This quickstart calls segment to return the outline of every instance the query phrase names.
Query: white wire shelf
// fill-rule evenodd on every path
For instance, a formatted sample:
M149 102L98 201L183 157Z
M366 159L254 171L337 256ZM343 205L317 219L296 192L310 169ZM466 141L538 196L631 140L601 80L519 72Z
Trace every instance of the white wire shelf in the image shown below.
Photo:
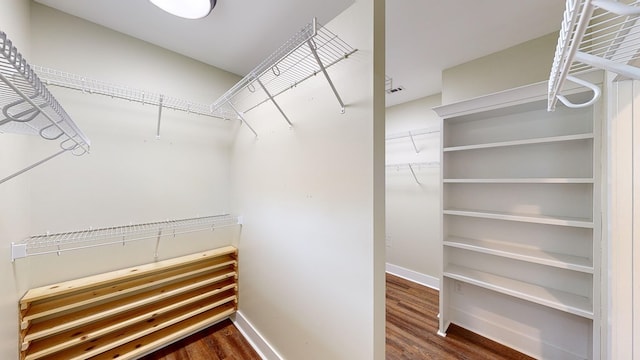
M79 75L40 66L34 65L33 68L42 80L48 85L62 87L81 91L90 94L97 94L120 99L176 110L206 116L222 118L222 116L212 113L209 105L195 102L154 92L134 88L126 86L89 78Z
M40 77L47 85L61 87L81 91L88 94L96 94L139 103L145 105L158 106L158 121L156 137L160 138L160 127L163 108L174 110L222 119L227 119L234 118L234 115L211 111L211 107L207 104L200 103L180 98L169 96L159 93L89 78L79 75L40 66L34 65L33 68Z
M404 169L408 169L413 177L417 184L421 184L417 176L415 171L424 169L429 168L440 168L440 161L429 161L427 162L400 163L392 164L387 164L386 167L387 170L391 169L394 170L399 171Z
M58 142L61 148L58 153L8 177L0 179L0 184L52 158L68 151L79 156L89 152L90 142L50 92L4 32L0 31L0 110L0 133L13 133L39 136L44 139Z
M226 214L220 215L154 222L95 229L89 229L77 231L38 235L32 236L20 242L12 243L12 261L18 258L55 253L59 255L63 252L68 251L117 244L125 244L131 242L154 238L158 240L162 237L209 230L242 224L242 217Z
M439 128L423 128L425 129L411 130L407 131L398 133L391 134L386 136L385 141L390 141L400 139L409 138L415 151L417 155L420 151L417 146L415 140L416 137L420 136L437 134L441 133Z
M566 6L548 84L548 110L553 112L558 100L567 106L573 108L590 106L600 97L601 91L599 87L575 76L576 75L597 69L604 69L634 79L640 79L640 25L638 17L640 13L640 1L630 1L626 3L610 0L566 0ZM593 91L592 99L583 103L573 103L561 94L564 85L567 80L588 88Z
M387 141L405 138L410 138L418 136L426 135L430 135L440 133L440 130L437 128L423 128L425 129L420 129L407 131L396 133L391 134L386 136L385 140Z
M329 30L317 23L315 19L304 27L276 51L267 58L224 94L211 105L212 111L223 114L229 118L238 118L246 124L243 114L268 101L273 102L288 123L292 125L290 121L276 102L274 98L286 91L295 87L302 82L320 73L324 74L340 104L343 113L344 105L326 70L326 69L347 58L357 51ZM250 130L257 136L254 130L249 126Z

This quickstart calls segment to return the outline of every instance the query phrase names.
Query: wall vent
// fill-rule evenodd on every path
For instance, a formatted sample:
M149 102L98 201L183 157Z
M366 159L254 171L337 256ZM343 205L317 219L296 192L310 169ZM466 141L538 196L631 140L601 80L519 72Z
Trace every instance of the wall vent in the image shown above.
M404 87L400 86L401 87L391 88L386 90L387 93L390 94L398 92L404 90Z

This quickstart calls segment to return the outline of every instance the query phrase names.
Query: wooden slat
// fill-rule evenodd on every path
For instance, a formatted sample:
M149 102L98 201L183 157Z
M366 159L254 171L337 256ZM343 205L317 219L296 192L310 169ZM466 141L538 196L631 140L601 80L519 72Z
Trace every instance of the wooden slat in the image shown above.
M227 297L217 296L212 299L207 298L166 313L152 314L146 321L138 322L128 327L103 335L105 324L96 324L93 328L88 330L88 334L80 337L83 342L76 346L60 351L58 345L63 337L70 335L66 333L52 338L48 338L41 342L35 342L25 358L27 360L44 359L49 358L54 359L77 360L86 359L140 338L208 311L229 303L235 307L236 296L232 295ZM118 322L124 319L113 318L115 319L107 319L108 322ZM228 309L224 307L223 311Z
M96 289L91 291L85 291L58 298L48 301L33 303L29 311L21 317L23 323L54 314L64 312L70 309L90 304L99 302L116 297L169 283L227 266L236 265L236 260L227 260L220 263L214 263L211 265L206 262L191 264L189 266L181 268L176 268L152 275L141 277L127 277L128 281L118 282L114 285Z
M228 305L223 309L221 308L219 313L212 311L200 314L167 328L153 333L143 338L126 344L99 355L91 360L105 360L109 359L128 360L132 360L149 353L154 350L163 347L166 343L171 343L210 326L226 318L235 312L234 308Z
M163 272L176 267L180 267L197 262L201 261L206 258L213 258L225 255L237 253L236 247L230 246L224 247L204 252L161 261L158 262L92 276L28 290L19 303L28 303L53 296L57 296L72 292L95 287L104 284L109 283L115 280L120 281L139 276L151 273Z
M234 271L221 271L214 274L207 274L165 287L108 302L103 304L39 322L33 324L24 338L22 348L26 351L30 342L87 324L118 315L124 312L135 309L137 313L143 311L143 306L148 306L156 302L171 298L177 295L186 293L193 294L195 290L206 287L206 291L216 290L220 292L236 287L235 281L228 278L236 276Z

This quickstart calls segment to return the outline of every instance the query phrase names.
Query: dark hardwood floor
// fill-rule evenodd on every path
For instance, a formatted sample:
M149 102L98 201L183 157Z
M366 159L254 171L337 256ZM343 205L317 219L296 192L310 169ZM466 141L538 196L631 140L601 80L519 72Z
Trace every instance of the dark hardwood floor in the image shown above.
M144 357L140 360L260 360L260 356L255 351L230 320L225 320L193 335Z
M505 360L509 359L520 360L529 360L533 358L480 336L457 326L451 325L445 338L437 335L438 326L439 298L438 291L425 287L387 273L386 282L386 332L386 360L425 360L429 359L446 360L453 359L476 360Z
M436 334L438 327L438 291L425 287L395 276L387 274L386 283L387 287L386 308L386 360L529 360L534 359L523 354L454 325L451 326L446 337L441 337ZM230 321L226 320L203 331L145 357L142 360L259 360L260 358Z

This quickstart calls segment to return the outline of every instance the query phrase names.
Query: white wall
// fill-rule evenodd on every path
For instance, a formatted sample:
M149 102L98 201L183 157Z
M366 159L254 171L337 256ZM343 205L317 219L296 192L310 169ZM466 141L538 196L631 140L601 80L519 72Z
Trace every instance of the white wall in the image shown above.
M640 225L639 211L640 203L638 195L640 184L638 170L640 163L636 154L640 137L640 118L638 114L640 103L639 91L640 85L637 81L627 80L613 83L610 102L612 119L609 123L610 151L608 159L611 165L608 179L611 193L610 204L611 213L608 233L612 240L609 244L610 258L610 312L609 325L611 330L609 336L609 359L640 359L640 278L636 275L640 273L640 241L635 233Z
M294 124L291 130L272 104L265 103L245 115L258 133L258 140L247 129L241 128L234 147L232 164L234 211L244 215L240 252L240 312L283 359L342 359L359 360L384 359L384 217L384 101L383 97L384 59L383 29L377 28L375 42L373 37L374 15L378 22L385 18L383 1L359 0L329 24L328 28L359 51L348 59L331 68L329 72L347 106L345 115L340 115L338 103L324 78L316 76L279 97L278 102Z
M12 240L20 239L28 235L29 227L29 205L28 178L20 177L0 185L0 282L3 286L0 295L0 359L15 359L17 355L18 338L17 323L17 300L19 296L19 290L23 285L16 275L14 265L9 261L11 252L10 244ZM0 14L0 30L6 33L24 56L30 56L29 0L9 0L3 2ZM22 136L0 133L0 180L29 165L26 153L28 146L28 139Z
M442 265L442 246L439 232L440 226L440 167L414 167L419 182L418 184L407 167L386 168L386 259L389 271L405 277L415 275L414 281L430 281L429 285L438 286L437 281L440 277ZM441 96L438 94L386 108L386 130L387 136L411 131L427 129L440 130L441 120L431 108L441 105ZM417 154L409 137L386 141L386 164L396 164L422 162L440 162L440 132L431 134L416 136L414 140L418 150Z
M230 210L229 182L230 148L238 123L169 110L163 110L161 139L155 140L155 133L158 108L65 89L50 87L52 93L92 141L92 153L81 157L64 154L0 186L0 242L2 246L0 280L4 283L0 311L0 359L17 359L17 302L27 288L154 261L155 240L72 252L18 259L12 264L9 259L10 243L38 233L67 231L224 213ZM24 1L13 1L0 12L0 24L13 24L13 32L30 47L29 62L111 82L209 104L238 80L236 76L121 34L37 4ZM239 228L229 228L223 231L195 233L161 240L159 250L160 260L237 242ZM17 159L34 162L57 151L58 145L40 139L1 134L0 171Z
M547 80L549 75L557 41L557 32L534 39L501 51L444 70L442 74L442 104L448 104L516 87Z

